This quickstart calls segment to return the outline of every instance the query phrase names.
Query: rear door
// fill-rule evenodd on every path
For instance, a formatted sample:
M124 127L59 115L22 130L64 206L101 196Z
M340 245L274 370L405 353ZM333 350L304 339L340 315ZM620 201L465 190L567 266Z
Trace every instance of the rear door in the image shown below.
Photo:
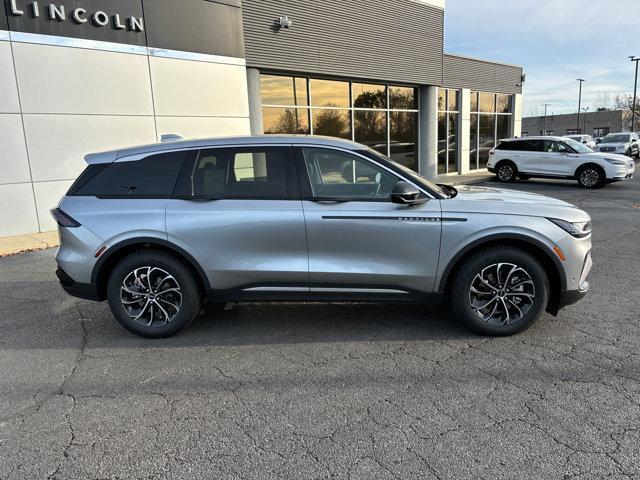
M297 150L298 168L308 240L310 292L314 298L352 298L357 299L378 298L399 299L430 294L433 288L438 264L441 228L440 200L430 199L420 206L405 206L390 202L390 194L397 182L404 179L387 168L355 152L329 148L305 147Z
M512 141L510 147L511 151L505 153L506 158L510 157L516 163L519 172L526 173L537 173L539 166L541 151L541 142L538 140L521 139L521 140Z
M306 297L308 290L308 259L306 234L292 150L290 146L257 146L249 147L214 148L198 151L191 165L192 170L181 175L187 187L168 203L166 215L167 231L169 241L181 246L195 257L205 270L215 294L222 297L276 298L280 295Z
M573 176L578 155L569 147L563 142L555 140L544 140L544 150L541 156L539 173L542 175L557 176Z

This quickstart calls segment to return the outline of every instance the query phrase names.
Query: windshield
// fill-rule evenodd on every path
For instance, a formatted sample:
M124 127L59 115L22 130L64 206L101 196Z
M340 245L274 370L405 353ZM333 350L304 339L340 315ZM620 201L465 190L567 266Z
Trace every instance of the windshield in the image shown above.
M629 134L609 134L602 139L601 143L625 143L629 142L630 136Z
M566 138L564 141L567 145L579 153L593 153L593 150L580 142L576 141L571 138Z
M421 175L405 166L397 162L396 162L376 151L371 149L368 149L361 152L374 160L381 160L392 163L394 167L398 169L402 174L419 185L421 185L428 189L445 198L453 197L453 193L430 181Z

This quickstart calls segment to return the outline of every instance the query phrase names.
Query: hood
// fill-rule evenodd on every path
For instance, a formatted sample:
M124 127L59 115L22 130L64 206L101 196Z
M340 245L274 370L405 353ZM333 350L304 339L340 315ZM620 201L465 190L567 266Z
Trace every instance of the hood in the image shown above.
M588 214L568 202L539 194L499 188L464 185L454 186L459 191L455 198L441 201L443 211L466 213L487 213L520 215L542 217L558 218L568 221L582 221L590 219Z

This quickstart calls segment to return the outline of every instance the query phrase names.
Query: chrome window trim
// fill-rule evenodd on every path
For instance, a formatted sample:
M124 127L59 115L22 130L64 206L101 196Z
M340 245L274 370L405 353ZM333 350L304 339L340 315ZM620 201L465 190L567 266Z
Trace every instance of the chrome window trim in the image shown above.
M19 43L25 43L74 48L149 56L153 57L185 60L241 66L246 66L246 60L242 58L166 49L145 46L68 37L22 32L16 32L0 30L0 40L8 40Z

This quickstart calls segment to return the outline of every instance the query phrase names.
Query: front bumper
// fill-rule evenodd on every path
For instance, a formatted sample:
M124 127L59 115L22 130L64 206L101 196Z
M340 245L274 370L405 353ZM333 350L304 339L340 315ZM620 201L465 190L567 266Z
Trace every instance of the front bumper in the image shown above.
M70 295L79 298L88 300L99 301L103 300L100 296L96 285L75 282L59 265L56 270L56 274L64 291Z
M560 309L569 305L576 303L586 296L589 290L590 286L588 282L584 282L583 289L566 291L561 292L559 300L559 309Z

